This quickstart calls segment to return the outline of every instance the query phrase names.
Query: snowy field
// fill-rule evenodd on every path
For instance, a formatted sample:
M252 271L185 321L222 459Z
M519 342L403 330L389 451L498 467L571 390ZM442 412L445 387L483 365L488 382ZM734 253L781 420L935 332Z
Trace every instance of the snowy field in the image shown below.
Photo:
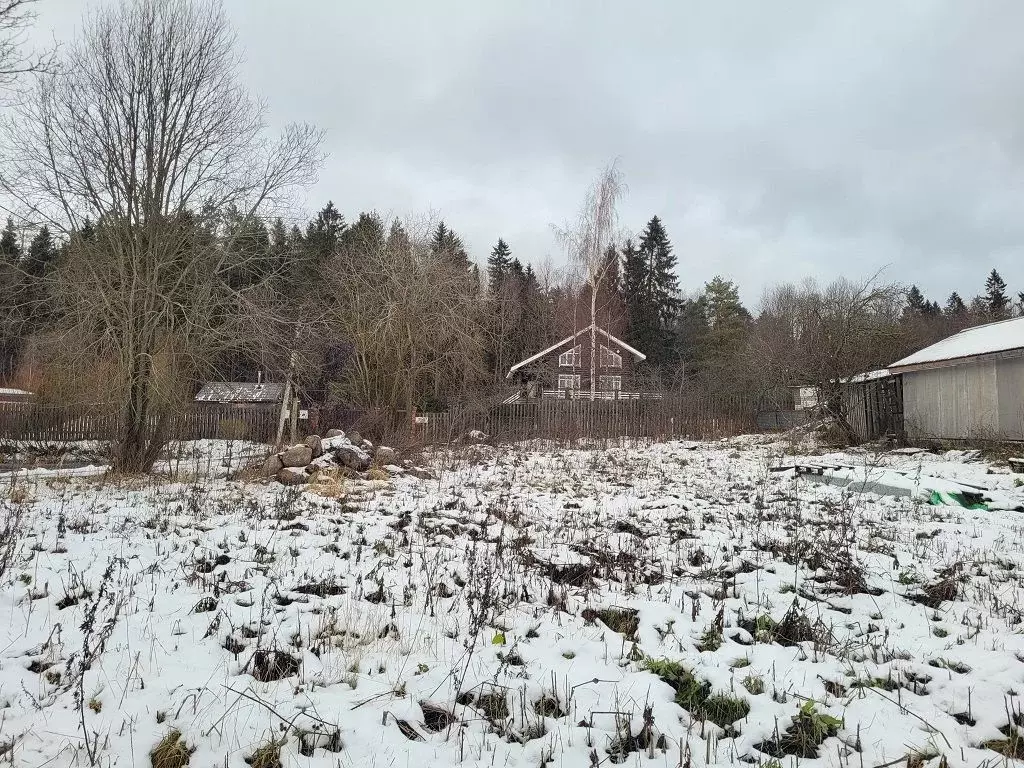
M1 477L0 523L18 515L21 534L0 543L0 684L0 763L24 766L359 766L582 766L825 765L855 768L1000 765L1024 754L1024 530L1022 477L963 453L913 456L862 452L795 458L784 443L747 438L698 445L678 443L572 451L547 447L469 448L429 456L434 477L349 482L340 498L324 498L293 488L225 479L241 454L215 445L195 446L195 472L144 482L43 470ZM932 505L924 493L879 495L771 469L799 460L859 466L862 480L895 467L905 476L947 477L998 492L1003 509Z

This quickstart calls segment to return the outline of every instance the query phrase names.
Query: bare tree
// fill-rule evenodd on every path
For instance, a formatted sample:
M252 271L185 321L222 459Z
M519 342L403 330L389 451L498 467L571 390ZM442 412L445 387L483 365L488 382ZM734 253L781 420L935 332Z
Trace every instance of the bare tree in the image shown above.
M321 133L306 125L289 126L277 141L265 138L265 107L253 101L237 80L240 57L236 40L220 3L194 0L127 0L122 6L101 8L86 18L80 38L64 52L58 72L42 78L33 93L8 122L6 133L12 161L0 184L35 220L47 222L70 238L69 255L54 288L68 349L115 359L122 418L115 463L124 471L147 470L159 450L166 422L166 387L183 381L225 333L231 317L247 307L244 292L231 282L248 256L217 236L227 211L244 218L271 205L285 204L288 192L313 180L320 162Z
M48 71L53 66L54 54L52 50L39 51L27 49L26 42L27 32L37 17L34 7L39 0L0 0L0 92L6 92L22 75Z
M622 175L616 164L612 163L602 171L590 189L575 223L556 231L566 248L571 261L581 268L590 288L590 367L591 399L596 399L597 329L598 295L607 273L608 262L606 253L614 238L618 222L617 205L625 190Z
M343 274L329 265L320 278L327 293L335 298L330 332L351 342L354 349L340 385L347 400L362 406L390 406L411 412L421 396L469 389L485 375L481 306L471 274L431 257L428 226L416 224L393 228L386 240L362 244L353 269Z
M903 301L901 286L882 282L877 274L857 282L840 277L821 290L811 279L799 285L783 284L766 290L751 347L749 365L756 368L765 384L773 383L777 386L814 385L820 393L822 406L848 437L853 437L842 396L842 382L850 376L888 365L901 351L902 330L899 323Z

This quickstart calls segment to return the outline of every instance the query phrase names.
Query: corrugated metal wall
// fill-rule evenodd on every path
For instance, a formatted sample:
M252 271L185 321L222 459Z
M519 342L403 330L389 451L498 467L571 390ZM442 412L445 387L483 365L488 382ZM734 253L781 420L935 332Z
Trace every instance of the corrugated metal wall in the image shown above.
M904 373L904 407L906 432L909 439L1024 439L1024 359L1018 358L991 362L965 364L936 369Z

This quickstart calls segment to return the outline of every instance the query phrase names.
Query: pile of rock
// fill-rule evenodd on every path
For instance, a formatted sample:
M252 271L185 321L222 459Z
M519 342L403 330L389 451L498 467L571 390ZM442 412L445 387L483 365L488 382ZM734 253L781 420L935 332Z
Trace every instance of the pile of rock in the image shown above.
M346 435L343 431L334 429L327 432L325 437L311 435L302 443L291 446L267 458L260 473L265 477L273 478L285 485L298 485L308 483L320 474L328 472L336 476L354 479L375 479L381 476L409 473L419 476L424 471L414 466L409 461L399 463L397 452L393 449L385 446L375 446L354 431Z

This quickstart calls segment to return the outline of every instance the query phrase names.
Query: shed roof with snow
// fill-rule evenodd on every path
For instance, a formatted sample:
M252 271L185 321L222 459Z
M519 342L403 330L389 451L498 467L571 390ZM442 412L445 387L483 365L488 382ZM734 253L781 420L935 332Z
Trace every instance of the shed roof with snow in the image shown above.
M16 388L0 387L0 402L28 402L36 396L33 392Z
M284 389L284 384L279 383L241 382L206 382L195 397L195 402L218 403L279 403L283 397Z
M974 362L1006 356L1016 356L1024 351L1024 317L1020 317L966 329L893 363L890 367L891 373L900 373L923 367L937 367L965 362Z

